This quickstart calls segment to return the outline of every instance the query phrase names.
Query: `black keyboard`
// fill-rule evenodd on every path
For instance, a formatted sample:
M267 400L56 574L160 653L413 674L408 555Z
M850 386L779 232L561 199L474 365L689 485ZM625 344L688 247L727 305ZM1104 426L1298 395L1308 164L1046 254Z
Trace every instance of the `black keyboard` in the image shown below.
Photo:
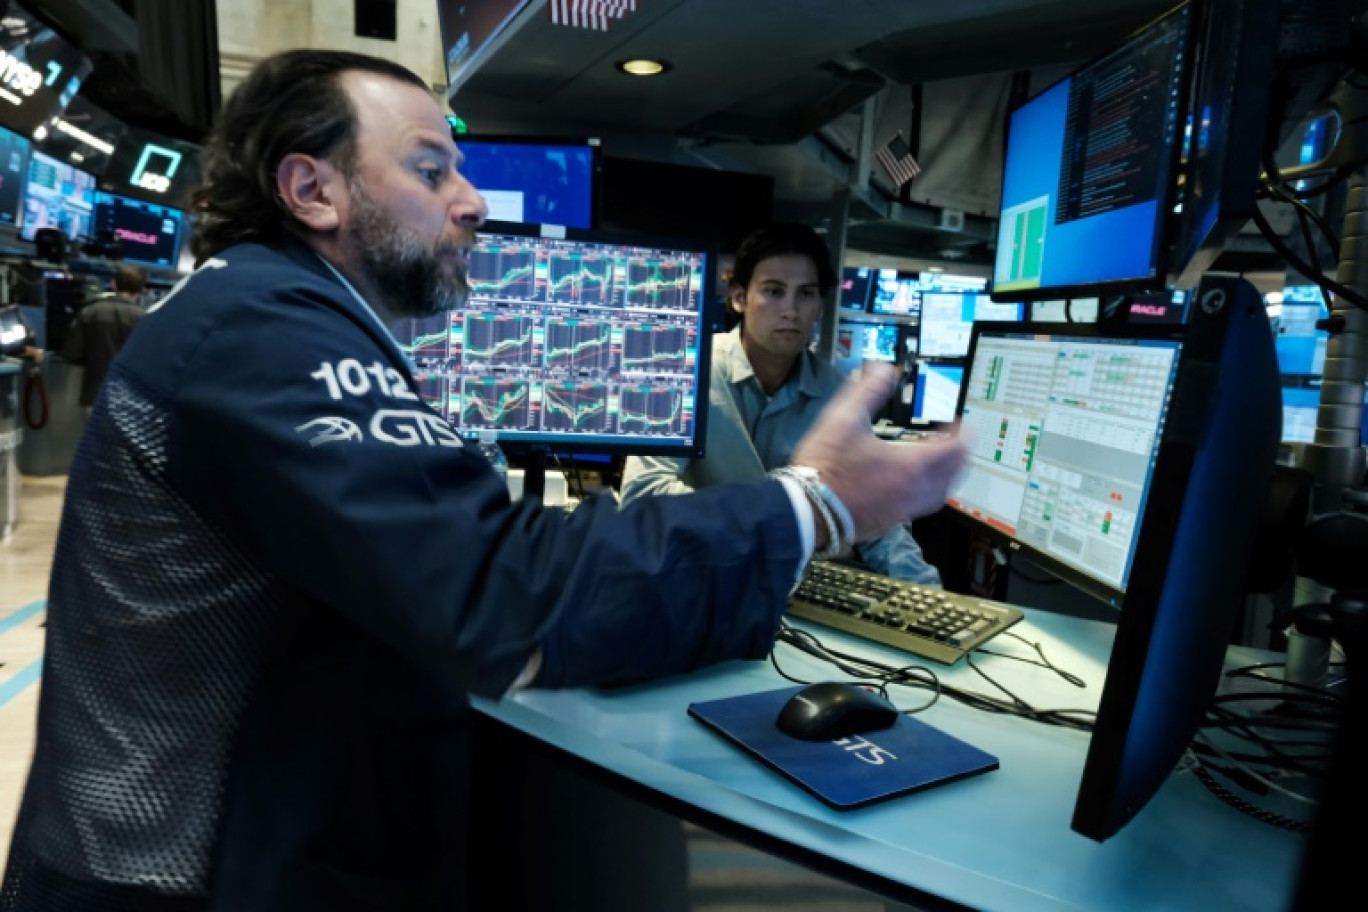
M816 560L810 564L798 589L790 597L788 613L944 664L948 666L1024 617L1021 610L1006 604L899 580L842 564Z

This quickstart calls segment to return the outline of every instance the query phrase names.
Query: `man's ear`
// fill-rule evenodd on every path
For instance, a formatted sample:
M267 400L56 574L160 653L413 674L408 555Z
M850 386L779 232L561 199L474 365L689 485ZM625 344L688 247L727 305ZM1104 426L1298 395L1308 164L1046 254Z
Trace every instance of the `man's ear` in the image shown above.
M728 305L731 310L739 315L745 312L745 306L746 288L738 284L731 284L728 290Z
M305 227L313 231L334 232L341 223L342 216L338 208L341 174L332 163L300 153L289 153L281 161L276 171L277 192L286 210Z

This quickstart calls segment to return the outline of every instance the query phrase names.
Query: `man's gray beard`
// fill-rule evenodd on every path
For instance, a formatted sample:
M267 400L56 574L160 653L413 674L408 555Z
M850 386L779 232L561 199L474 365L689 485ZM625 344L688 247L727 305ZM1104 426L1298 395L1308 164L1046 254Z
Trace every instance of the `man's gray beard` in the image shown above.
M356 267L369 281L393 318L424 318L439 315L462 307L470 294L465 268L459 268L454 282L444 279L438 257L419 239L403 229L381 209L354 179L350 184L353 204L352 253Z

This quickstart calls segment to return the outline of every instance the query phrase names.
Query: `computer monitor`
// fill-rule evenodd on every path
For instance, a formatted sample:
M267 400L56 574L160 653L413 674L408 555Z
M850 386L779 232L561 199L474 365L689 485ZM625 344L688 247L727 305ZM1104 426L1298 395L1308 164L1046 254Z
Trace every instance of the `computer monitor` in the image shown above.
M92 237L113 239L119 243L121 258L132 263L169 269L176 268L179 260L184 214L181 210L98 190L95 195Z
M1119 609L1117 631L1072 822L1073 829L1098 841L1113 835L1147 803L1179 761L1214 695L1236 611L1243 602L1249 559L1277 460L1281 409L1276 361L1263 303L1249 283L1229 277L1209 277L1197 292L1210 306L1196 309L1186 326L1058 324L1025 328L1008 324L976 324L959 409L971 450L970 463L949 504L983 535Z
M890 323L856 323L843 326L853 332L852 357L857 363L868 360L897 364L899 360L898 340L899 336L899 325Z
M22 135L0 127L0 224L14 226L19 224L24 201L24 190L27 179L31 147L30 141Z
M1031 323L1076 322L1092 323L1098 320L1101 299L1095 297L1061 300L1037 301L1029 303Z
M1165 273L1171 210L1182 139L1192 13L1186 3L1135 34L1117 49L1083 67L1014 110L1010 115L992 295L996 301L1044 300L1163 284Z
M1266 162L1274 161L1282 143L1338 83L1352 54L1352 5L1327 5L1310 15L1303 0L1232 0L1194 4L1200 15L1194 27L1200 53L1190 85L1190 140L1182 173L1171 265L1174 286L1190 288L1211 265L1227 244L1256 214Z
M526 137L477 137L458 133L454 138L464 157L461 171L483 195L490 209L490 218L496 221L562 225L577 228L596 228L596 196L599 168L599 145L595 139L561 140Z
M917 286L922 292L961 293L969 293L986 292L988 287L988 278L983 276L972 276L946 273L942 271L926 270L917 276Z
M933 422L951 422L955 420L964 370L963 365L922 361L918 363L912 417Z
M500 41L517 15L531 0L440 0L438 7L439 29L447 78L447 90L449 99L488 56Z
M895 274L892 281L882 277L872 300L870 310L874 315L897 316L917 316L921 309L921 293L916 276L899 276Z
M897 268L878 268L874 275L870 301L870 312L878 314L884 313L893 306L893 302L899 292L901 285Z
M1321 288L1314 285L1290 285L1283 288L1281 303L1269 307L1273 314L1271 321L1280 372L1287 375L1305 375L1320 376L1323 372L1329 336L1328 331L1317 328L1317 322L1331 315Z
M714 285L717 253L710 243L635 235L491 222L482 229L470 258L471 299L458 311L434 318L399 321L395 336L414 362L422 396L466 438L475 439L482 428L496 427L500 445L514 453L588 453L693 457L703 454L710 347L704 305Z
M861 312L865 312L868 308L874 283L876 270L871 267L862 266L860 267L846 267L842 269L838 301L840 309Z
M89 237L93 211L96 180L93 175L50 157L39 150L32 150L26 183L21 235L22 240L32 241L40 228L52 228L62 231L68 239L79 240Z
M961 294L936 292L921 294L921 313L919 327L919 355L928 358L962 358L967 354L971 327L975 321L1021 321L1025 314L1025 305L1021 303L994 303L987 294Z

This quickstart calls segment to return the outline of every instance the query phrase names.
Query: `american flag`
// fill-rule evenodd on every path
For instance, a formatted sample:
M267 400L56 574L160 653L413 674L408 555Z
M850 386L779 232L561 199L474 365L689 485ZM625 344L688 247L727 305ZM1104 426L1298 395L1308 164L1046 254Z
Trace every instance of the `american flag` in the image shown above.
M552 23L574 27L606 31L610 19L619 19L626 13L636 11L636 0L548 0L548 6Z
M899 189L921 173L921 168L913 156L907 143L899 132L886 145L875 151L875 158L888 174L894 183L895 189Z

